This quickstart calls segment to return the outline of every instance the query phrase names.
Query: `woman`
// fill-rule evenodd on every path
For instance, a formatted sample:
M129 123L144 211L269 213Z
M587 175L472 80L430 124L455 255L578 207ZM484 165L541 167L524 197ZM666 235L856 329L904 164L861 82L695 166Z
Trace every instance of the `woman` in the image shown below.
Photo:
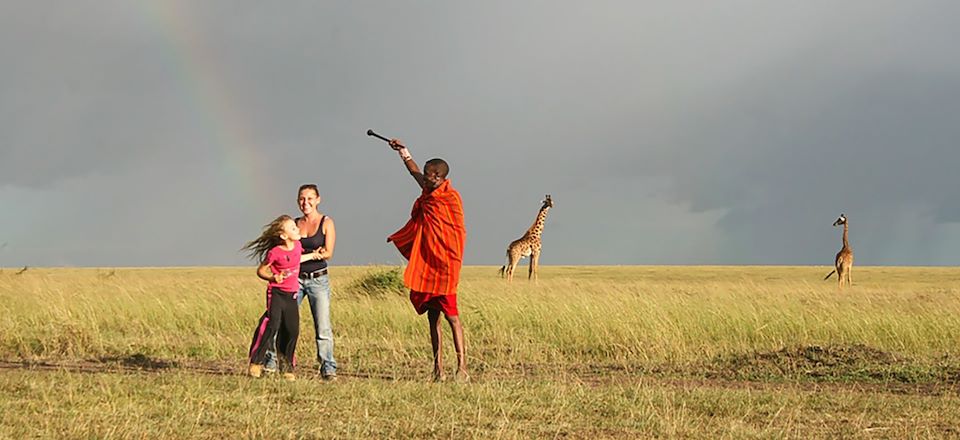
M330 313L330 287L327 269L327 260L333 257L336 241L336 233L333 219L316 210L321 200L317 186L313 184L305 184L300 187L298 193L298 206L303 215L295 220L301 236L300 242L305 254L317 251L320 256L319 260L308 260L301 263L299 274L299 290L297 298L298 305L302 304L304 297L308 297L314 324L319 372L324 380L335 380L337 376L337 366L334 356L334 344ZM271 352L265 369L275 371L275 356Z

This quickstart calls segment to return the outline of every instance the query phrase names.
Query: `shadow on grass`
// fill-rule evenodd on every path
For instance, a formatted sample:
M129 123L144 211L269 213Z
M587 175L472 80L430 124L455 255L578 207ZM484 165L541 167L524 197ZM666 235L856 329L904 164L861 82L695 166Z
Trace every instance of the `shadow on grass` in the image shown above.
M64 360L20 360L16 361L0 360L0 370L17 370L64 371L83 373L149 372L185 371L216 375L231 375L238 374L241 370L237 365L213 362L183 362L152 357L139 353L125 356L104 356L92 359Z
M95 362L110 365L120 365L126 368L154 371L161 370L165 370L179 367L179 362L161 359L152 358L141 353L137 353L129 356L110 356L98 358Z

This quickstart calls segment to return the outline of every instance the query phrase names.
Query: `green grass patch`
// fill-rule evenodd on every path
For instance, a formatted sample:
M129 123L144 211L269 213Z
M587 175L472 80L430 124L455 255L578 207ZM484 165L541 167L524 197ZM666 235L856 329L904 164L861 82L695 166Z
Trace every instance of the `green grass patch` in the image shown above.
M403 268L398 267L388 268L383 268L375 267L357 278L346 287L346 291L356 294L374 297L389 295L403 295L409 290L405 287L403 279Z

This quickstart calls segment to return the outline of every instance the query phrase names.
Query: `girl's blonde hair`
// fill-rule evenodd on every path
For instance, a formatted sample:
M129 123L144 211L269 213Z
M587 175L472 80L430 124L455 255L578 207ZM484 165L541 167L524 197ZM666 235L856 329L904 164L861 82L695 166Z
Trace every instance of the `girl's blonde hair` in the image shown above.
M249 258L259 261L263 261L268 251L274 247L283 244L283 240L279 237L283 230L284 223L288 221L293 221L292 217L285 215L281 215L270 223L264 226L262 233L259 237L247 243L241 250L246 251Z

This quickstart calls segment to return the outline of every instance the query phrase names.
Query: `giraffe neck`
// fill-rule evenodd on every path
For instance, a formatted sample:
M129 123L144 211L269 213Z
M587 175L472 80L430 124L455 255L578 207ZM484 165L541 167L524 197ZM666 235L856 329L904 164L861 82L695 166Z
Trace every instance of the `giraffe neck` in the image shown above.
M850 249L850 247L848 239L848 223L844 223L843 228L843 233L842 237L843 247L845 249Z
M543 226L546 218L549 207L543 207L539 212L537 217L533 225L527 230L527 235L539 238L543 230Z

